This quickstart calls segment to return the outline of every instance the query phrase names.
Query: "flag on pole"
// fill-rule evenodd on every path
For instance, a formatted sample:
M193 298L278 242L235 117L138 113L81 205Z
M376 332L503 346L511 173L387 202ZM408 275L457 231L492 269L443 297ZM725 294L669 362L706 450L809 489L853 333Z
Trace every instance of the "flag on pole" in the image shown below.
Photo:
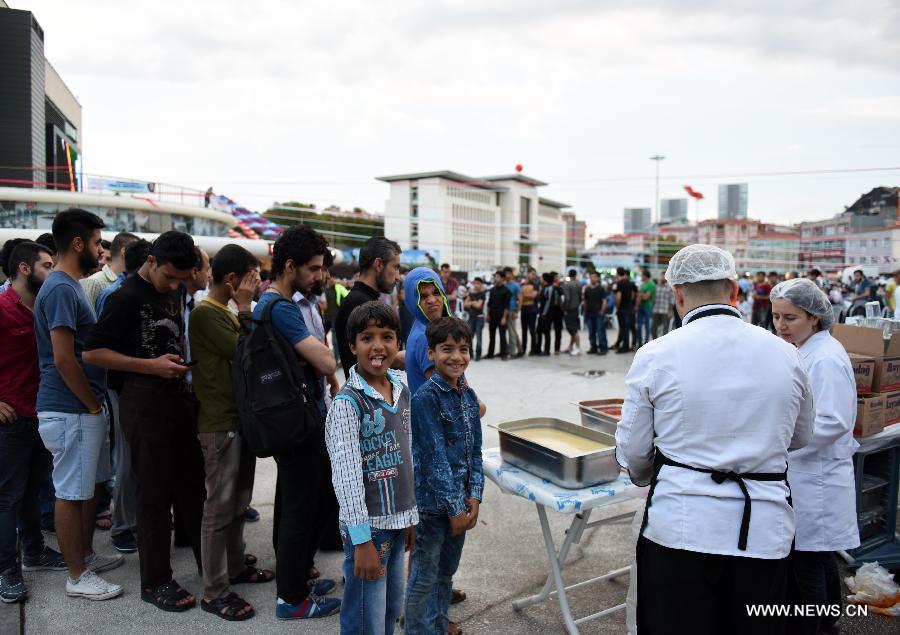
M693 198L699 200L704 198L704 196L701 192L694 190L691 186L688 185L684 186L685 191Z

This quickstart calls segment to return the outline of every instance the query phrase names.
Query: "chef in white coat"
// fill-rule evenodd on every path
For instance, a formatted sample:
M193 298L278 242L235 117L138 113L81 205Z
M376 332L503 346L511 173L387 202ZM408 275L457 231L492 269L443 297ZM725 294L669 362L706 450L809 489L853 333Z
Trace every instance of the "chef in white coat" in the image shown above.
M816 405L815 434L808 446L789 453L788 473L796 519L795 550L792 555L791 563L799 597L793 603L807 605L841 605L841 590L835 551L854 548L860 545L857 522L854 467L852 458L858 444L853 437L857 392L852 366L843 346L830 335L833 313L829 299L815 284L805 278L780 283L771 292L774 322L778 336L798 347L801 358L809 376ZM809 617L791 625L791 632L806 635L833 632L839 617L830 615L823 617Z
M666 274L685 326L640 348L628 373L622 419L617 430L617 458L636 484L651 484L637 552L638 587L637 622L638 634L757 635L784 633L785 619L750 616L747 605L784 605L789 556L794 533L794 519L787 480L788 450L805 446L812 437L815 414L810 384L796 348L765 330L746 323L731 304L737 297L735 264L731 254L711 245L690 245L672 256Z

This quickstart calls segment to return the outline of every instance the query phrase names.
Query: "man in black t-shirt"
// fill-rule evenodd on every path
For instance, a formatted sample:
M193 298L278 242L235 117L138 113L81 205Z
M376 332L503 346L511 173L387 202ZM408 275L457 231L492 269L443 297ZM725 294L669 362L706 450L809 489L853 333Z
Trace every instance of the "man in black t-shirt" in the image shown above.
M528 341L529 335L532 343L530 355L535 356L540 354L540 347L537 339L538 301L541 290L541 286L535 268L528 268L526 279L522 286L521 324L522 328L522 351L526 352L528 348Z
M335 323L335 336L337 340L341 363L345 379L349 379L350 368L356 363L356 358L351 351L346 329L348 319L353 310L366 302L379 300L381 294L391 294L400 276L400 246L395 242L383 236L375 236L368 239L360 250L359 257L360 272L357 280L346 297L342 301L337 312Z
M196 604L196 599L173 580L170 562L171 525L170 510L176 505L199 568L200 562L200 530L205 494L203 459L197 435L195 404L185 381L184 298L181 285L198 268L197 255L192 238L182 232L170 231L162 234L153 242L145 264L108 299L103 313L88 341L83 357L87 363L122 372L124 379L120 402L121 428L131 448L132 464L138 485L137 500L138 546L142 599L166 611L186 610Z
M590 283L584 290L584 313L586 325L588 329L590 348L588 353L604 355L608 353L608 348L605 325L605 316L607 301L607 293L600 282L599 272L593 271L590 275Z
M473 339L475 342L474 361L480 361L482 354L482 335L484 323L485 295L486 296L483 286L484 282L481 277L476 277L473 282L473 288L467 295L464 301L464 307L468 314L468 323L473 332Z
M629 339L635 320L635 299L637 291L636 285L631 281L630 272L626 269L620 267L617 271L618 279L616 286L616 308L619 327L619 347L616 353L623 354L631 351Z
M500 356L504 361L508 359L507 350L506 329L509 312L510 291L506 286L506 279L504 273L499 271L494 274L493 283L489 296L487 317L489 324L489 338L488 353L484 359L490 359L494 357L495 343L495 337L499 328L499 342Z

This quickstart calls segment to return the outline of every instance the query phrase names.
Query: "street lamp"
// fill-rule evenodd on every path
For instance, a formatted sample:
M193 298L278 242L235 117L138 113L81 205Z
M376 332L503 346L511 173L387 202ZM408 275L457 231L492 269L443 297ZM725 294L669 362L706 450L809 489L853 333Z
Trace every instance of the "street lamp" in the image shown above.
M660 171L660 163L667 157L657 154L650 157L650 160L654 161L656 165L655 192L655 209L656 229L654 233L655 238L654 243L654 265L659 266L659 261L658 253L659 233L660 230L659 225L661 220L660 211L659 185Z

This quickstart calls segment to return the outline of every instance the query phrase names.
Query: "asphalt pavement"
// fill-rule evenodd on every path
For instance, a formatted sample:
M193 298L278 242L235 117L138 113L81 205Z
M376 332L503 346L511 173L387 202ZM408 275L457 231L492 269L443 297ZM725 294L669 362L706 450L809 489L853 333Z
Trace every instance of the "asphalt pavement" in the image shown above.
M513 600L538 593L547 577L548 567L535 506L523 498L504 494L491 482L487 483L478 527L469 533L454 586L465 590L469 599L451 608L451 619L461 623L466 633L490 635L564 633L559 607L554 599L514 612ZM204 634L260 632L269 633L339 633L338 616L309 621L280 622L275 617L275 584L243 585L235 589L256 608L257 615L246 623L228 623L196 608L181 614L165 613L140 600L137 554L126 556L126 565L101 575L125 588L124 596L100 603L65 597L65 572L25 573L32 597L23 605L0 605L0 635L19 633L85 635L181 633ZM508 361L496 359L472 363L467 378L489 409L483 423L484 447L498 446L497 432L490 426L505 421L535 416L551 416L578 423L580 414L572 402L621 396L632 355L530 357ZM563 574L568 585L628 565L633 557L630 520L585 530L579 544L573 545ZM261 513L261 521L247 525L245 534L248 551L258 556L261 568L275 568L274 554L271 542L275 473L275 463L270 459L258 461L253 504ZM624 602L628 576L575 589L568 596L575 618ZM189 549L175 549L172 561L176 580L199 597L203 586ZM897 633L897 622L878 616L843 620L844 633ZM626 633L624 610L581 625L582 634ZM341 580L342 553L320 553L316 563L323 576ZM558 545L572 517L550 512L550 523ZM640 503L629 501L600 510L591 520L635 510ZM101 553L113 552L108 533L97 531L94 547ZM49 545L56 547L55 535L47 534ZM333 595L339 597L342 588L339 584Z

